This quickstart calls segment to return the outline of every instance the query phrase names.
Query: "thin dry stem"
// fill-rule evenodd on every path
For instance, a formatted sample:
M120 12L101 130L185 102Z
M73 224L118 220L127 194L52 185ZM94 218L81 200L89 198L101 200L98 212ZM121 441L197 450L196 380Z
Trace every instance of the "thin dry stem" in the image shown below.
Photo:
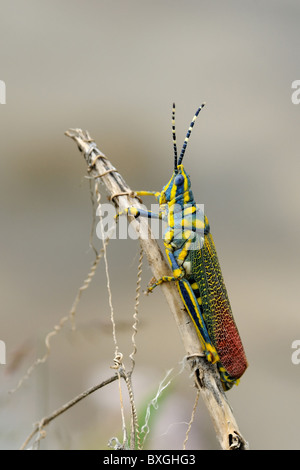
M186 445L188 441L189 434L194 420L195 414L199 399L200 393L198 388L195 401L192 412L191 419L190 419L186 433L186 435L185 439L183 443L183 450L187 449L186 448Z
M108 379L96 385L85 391L71 400L67 403L62 406L46 417L42 418L35 426L33 430L30 434L26 439L20 448L20 450L24 450L32 439L38 432L42 433L42 437L38 437L38 440L45 437L44 429L49 423L59 416L72 407L80 401L101 388L113 382L119 378L118 373Z
M141 284L142 265L143 257L143 250L141 246L140 249L140 254L138 267L137 278L136 291L135 302L133 318L134 322L132 326L133 332L132 337L132 341L133 349L130 355L129 356L131 360L132 363L131 372L132 373L135 366L135 361L134 357L137 351L137 346L135 341L135 337L137 334L137 329L139 320L138 316L139 298L140 298Z

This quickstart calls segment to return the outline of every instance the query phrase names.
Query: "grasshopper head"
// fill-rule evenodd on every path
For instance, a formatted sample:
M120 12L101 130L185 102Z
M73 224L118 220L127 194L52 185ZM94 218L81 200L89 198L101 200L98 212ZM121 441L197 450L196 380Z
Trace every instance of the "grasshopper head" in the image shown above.
M191 123L185 138L179 158L177 158L177 148L175 126L175 103L173 103L172 116L172 130L174 154L174 171L172 177L168 183L163 189L160 195L159 203L161 204L182 202L187 203L192 199L192 194L190 190L191 184L189 176L185 171L182 162L191 133L195 122L201 110L205 106L204 102L197 110Z
M176 167L177 170L175 174L175 170L169 182L165 186L160 194L160 199L159 203L162 204L173 202L174 203L179 202L183 199L188 199L186 202L189 202L189 192L190 194L191 181L182 164L181 164Z

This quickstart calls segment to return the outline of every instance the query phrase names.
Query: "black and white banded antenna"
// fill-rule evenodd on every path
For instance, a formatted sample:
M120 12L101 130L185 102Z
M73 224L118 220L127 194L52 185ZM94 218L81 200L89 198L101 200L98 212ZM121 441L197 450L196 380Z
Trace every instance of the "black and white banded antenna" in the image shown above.
M184 156L189 139L196 120L200 112L205 105L207 103L203 103L198 109L195 114L188 130L186 137L184 141L180 155L177 166L181 164ZM174 112L174 108L173 106L173 110Z

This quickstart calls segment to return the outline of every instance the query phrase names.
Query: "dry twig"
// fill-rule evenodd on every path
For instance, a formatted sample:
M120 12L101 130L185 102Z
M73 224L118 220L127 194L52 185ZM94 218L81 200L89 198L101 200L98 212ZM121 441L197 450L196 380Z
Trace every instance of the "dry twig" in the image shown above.
M119 375L115 373L115 375L97 385L90 388L74 398L52 413L48 416L41 419L35 426L33 430L30 434L26 439L20 448L20 450L25 450L29 443L35 435L35 434L40 433L35 442L35 445L43 438L45 437L45 431L44 429L49 423L69 409L80 401L101 388L119 379Z

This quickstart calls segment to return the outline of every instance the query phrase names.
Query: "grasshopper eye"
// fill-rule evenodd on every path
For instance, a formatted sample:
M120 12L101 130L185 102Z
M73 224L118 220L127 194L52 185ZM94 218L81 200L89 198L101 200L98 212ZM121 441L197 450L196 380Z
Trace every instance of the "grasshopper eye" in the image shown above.
M174 181L177 186L179 186L183 184L184 180L184 179L183 175L180 174L175 177L175 181Z

